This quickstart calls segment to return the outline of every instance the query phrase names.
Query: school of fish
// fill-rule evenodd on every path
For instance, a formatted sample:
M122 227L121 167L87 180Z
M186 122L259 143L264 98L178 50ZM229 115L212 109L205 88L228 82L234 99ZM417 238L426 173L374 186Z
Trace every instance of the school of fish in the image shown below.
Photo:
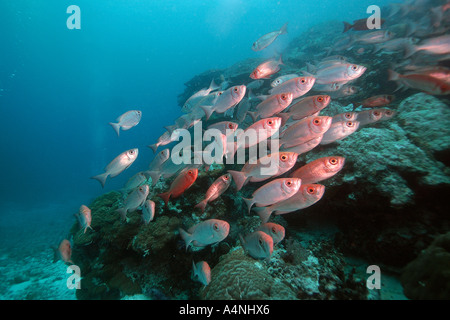
M325 187L321 182L334 176L344 168L346 158L338 155L319 158L294 169L300 156L320 145L328 145L345 138L369 125L392 118L396 112L386 107L396 98L393 94L383 92L354 103L354 111L330 116L320 115L333 98L349 96L357 91L353 84L367 73L376 71L338 54L358 45L361 51L370 50L374 52L395 52L403 55L406 62L389 71L387 81L394 81L400 89L413 89L436 95L450 95L450 69L437 65L439 61L450 58L450 37L447 33L450 26L450 2L430 8L427 0L410 0L403 3L389 4L389 13L381 21L381 30L368 29L367 18L357 20L352 23L344 22L343 36L328 49L328 55L319 61L310 61L293 73L284 74L282 55L260 62L249 75L248 82L231 86L223 76L218 86L212 78L209 88L201 88L190 97L181 108L182 113L150 147L156 154L147 169L132 176L121 190L125 197L122 207L117 210L118 219L126 223L127 213L137 210L142 212L142 224L148 224L158 218L155 214L156 199L148 199L149 191L162 178L170 181L168 190L158 195L166 205L185 194L196 181L200 170L208 171L211 164L204 162L203 152L194 152L188 163L176 164L171 156L172 151L168 146L157 153L157 149L178 141L182 130L188 130L202 122L207 123L207 129L220 131L221 159L233 160L237 153L264 142L268 153L256 159L248 159L239 170L232 170L224 166L224 172L205 191L204 199L198 203L192 203L192 211L205 212L234 184L235 191L245 190L248 185L258 183L259 187L242 200L248 209L244 214L256 213L262 222L259 228L240 235L240 242L246 253L255 259L270 260L276 244L284 239L285 228L270 221L272 215L292 214L315 204L324 197ZM185 229L181 225L178 231L187 251L190 247L202 248L215 245L228 237L231 226L227 221L211 218ZM136 147L124 151L106 165L104 172L93 177L104 187L108 177L113 178L122 173L134 163L140 153ZM130 130L141 122L142 110L131 110L118 117L116 123L110 123L118 137L121 130ZM251 49L256 52L268 47L289 30L287 22L280 29L264 34L252 44ZM192 278L206 286L211 282L211 268L206 261L192 261ZM386 26L396 19L408 24L419 14L421 18L408 33L408 38L397 38ZM81 232L95 232L91 227L91 210L83 204L77 215ZM70 242L64 239L54 254L67 263L72 263ZM243 142L240 138L250 132L257 132L256 140Z

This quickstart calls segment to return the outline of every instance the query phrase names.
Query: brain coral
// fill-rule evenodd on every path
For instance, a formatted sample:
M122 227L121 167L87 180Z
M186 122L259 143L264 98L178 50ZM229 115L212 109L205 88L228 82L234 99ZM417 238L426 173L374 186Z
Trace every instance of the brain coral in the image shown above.
M265 299L296 299L295 293L285 284L277 280L270 275L262 264L265 263L253 259L247 256L240 247L223 256L217 265L211 270L211 283L200 292L201 299L214 300Z

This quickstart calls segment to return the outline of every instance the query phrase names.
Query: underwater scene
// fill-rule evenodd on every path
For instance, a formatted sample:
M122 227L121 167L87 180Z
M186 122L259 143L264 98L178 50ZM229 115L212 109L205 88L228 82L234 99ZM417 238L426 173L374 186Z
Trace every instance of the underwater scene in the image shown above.
M378 1L372 0L277 1L261 0L146 0L75 0L9 0L0 2L0 108L2 116L1 134L0 235L0 300L170 300L174 301L230 300L449 300L450 294L450 130L450 2L443 0Z

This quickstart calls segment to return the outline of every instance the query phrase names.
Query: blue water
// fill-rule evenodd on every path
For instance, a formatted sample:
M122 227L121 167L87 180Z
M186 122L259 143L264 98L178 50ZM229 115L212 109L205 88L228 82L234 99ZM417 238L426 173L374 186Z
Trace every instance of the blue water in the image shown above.
M86 0L67 1L57 0L6 0L0 2L0 83L1 139L0 165L2 172L0 183L0 247L33 252L33 245L38 252L51 245L72 226L73 215L82 203L87 204L102 193L121 188L131 175L146 168L153 157L153 152L145 146L154 142L164 131L163 126L171 124L181 113L176 97L185 90L184 83L205 70L226 68L241 60L252 57L267 57L281 51L293 39L313 25L329 20L348 21L366 17L366 8L373 4L381 6L389 1L360 0L344 1L310 1L288 0L272 1L252 0L190 1ZM105 165L121 152L132 147L140 148L139 157L126 174L108 180L104 190L91 176L102 173ZM119 139L108 124L130 108L144 111L140 125L129 131L121 131ZM272 48L256 53L251 50L252 43L261 35L280 28L285 22L289 22L288 34L280 38ZM69 5L78 5L81 10L81 30L69 30L66 26L67 15L66 10Z

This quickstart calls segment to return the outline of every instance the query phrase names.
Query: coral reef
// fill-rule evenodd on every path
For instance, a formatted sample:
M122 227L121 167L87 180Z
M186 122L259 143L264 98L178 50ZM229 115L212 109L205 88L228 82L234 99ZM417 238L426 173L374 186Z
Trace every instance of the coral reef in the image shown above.
M434 299L446 300L450 299L450 232L437 237L430 246L421 252L418 257L408 264L404 269L401 276L401 282L404 288L404 292L407 297L411 299L419 299L436 300Z
M450 113L447 100L409 89L398 93L395 101L387 107L397 112L392 119L361 127L345 139L321 146L301 155L293 170L317 158L334 155L345 157L344 169L323 183L326 189L323 199L312 206L296 212L271 217L271 221L281 224L286 228L286 238L276 246L269 262L256 260L247 255L241 247L239 236L253 232L261 222L254 213L248 214L242 197L248 197L263 183L250 183L238 192L233 184L215 201L208 204L204 213L193 207L201 201L212 182L229 169L240 170L236 165L213 165L207 173L200 169L197 180L180 198L170 200L167 207L157 195L167 190L173 178L163 179L150 189L148 198L156 202L155 220L146 225L142 223L140 210L128 213L128 222L122 221L116 211L124 203L123 195L118 192L110 192L98 198L91 204L93 229L83 233L76 222L71 232L73 239L73 259L82 269L82 289L77 291L78 299L114 299L140 297L157 299L367 299L369 294L364 282L346 262L345 256L357 256L372 264L379 264L397 276L405 265L402 277L405 293L411 299L448 298L448 292L439 281L448 277L448 235L437 237L450 229L449 207L446 198L450 190L449 152L450 148ZM361 100L381 91L391 92L392 88L386 79L388 66L398 61L398 56L362 50L356 45L345 52L346 58L368 67L368 72L354 83L362 89L353 96L334 99L320 115L333 115L354 110L352 102ZM329 53L322 46L342 36L342 22L328 22L314 27L292 41L283 56L282 74L300 72L312 58L320 60ZM180 107L197 90L208 87L213 78L218 84L222 75L236 85L250 83L249 74L263 59L247 59L225 69L205 71L186 82L186 90L177 97ZM231 224L228 237L217 245L186 250L177 228L186 229L209 218L225 220ZM192 262L207 261L212 273L210 284L205 287L190 278ZM267 94L271 82L266 80L258 93ZM212 115L216 121L223 116Z

